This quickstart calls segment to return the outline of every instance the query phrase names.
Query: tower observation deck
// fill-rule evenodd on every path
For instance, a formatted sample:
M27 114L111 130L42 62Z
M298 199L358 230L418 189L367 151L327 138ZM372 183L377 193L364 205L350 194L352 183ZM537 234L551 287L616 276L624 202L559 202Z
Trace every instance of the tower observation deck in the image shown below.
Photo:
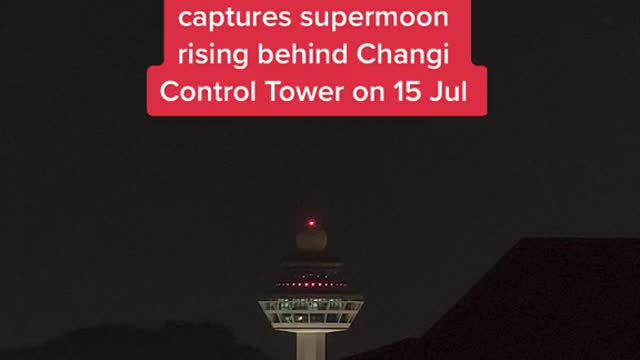
M325 337L327 333L348 330L363 304L363 297L352 290L343 276L343 264L339 258L330 256L324 252L327 242L327 234L311 219L307 224L307 229L297 235L296 241L299 253L283 258L280 264L282 269L280 277L271 291L260 298L259 303L265 315L275 330L296 333L297 341L297 360L325 360Z

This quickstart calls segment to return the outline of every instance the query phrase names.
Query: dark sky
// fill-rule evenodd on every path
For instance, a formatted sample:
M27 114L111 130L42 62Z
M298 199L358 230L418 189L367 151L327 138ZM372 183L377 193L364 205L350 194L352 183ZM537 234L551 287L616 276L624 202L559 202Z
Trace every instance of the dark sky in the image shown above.
M319 216L329 233L329 249L345 258L354 284L368 299L350 333L332 336L328 343L333 355L352 353L423 333L522 236L640 236L640 75L640 25L638 5L629 1L544 1L540 2L474 1L474 61L489 67L489 116L484 119L150 119L146 114L146 67L162 62L162 2L133 0L125 6L111 1L65 7L14 1L2 4L3 70L0 121L0 159L2 166L0 289L0 347L33 344L73 328L113 322L148 324L173 318L218 321L231 325L243 342L256 345L273 354L293 355L294 337L272 332L254 300L274 279L279 258L294 250L296 232L305 216Z

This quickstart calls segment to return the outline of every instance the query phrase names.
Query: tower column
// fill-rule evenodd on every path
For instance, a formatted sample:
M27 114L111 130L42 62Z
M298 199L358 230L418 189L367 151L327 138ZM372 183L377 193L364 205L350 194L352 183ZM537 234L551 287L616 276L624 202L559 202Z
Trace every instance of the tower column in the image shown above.
M296 333L297 351L297 360L326 360L325 349L325 333Z

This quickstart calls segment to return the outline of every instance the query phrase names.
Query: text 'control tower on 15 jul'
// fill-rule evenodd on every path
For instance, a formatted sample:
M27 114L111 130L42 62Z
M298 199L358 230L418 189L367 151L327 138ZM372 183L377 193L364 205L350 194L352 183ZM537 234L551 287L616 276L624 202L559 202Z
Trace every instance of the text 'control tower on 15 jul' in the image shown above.
M259 303L267 318L275 330L296 333L297 360L325 360L325 337L328 333L348 330L363 304L363 297L352 291L342 275L343 264L339 258L327 255L324 251L327 244L327 235L315 220L309 220L306 225L306 229L297 235L296 241L299 254L283 258L281 262L282 273L273 290L259 299Z

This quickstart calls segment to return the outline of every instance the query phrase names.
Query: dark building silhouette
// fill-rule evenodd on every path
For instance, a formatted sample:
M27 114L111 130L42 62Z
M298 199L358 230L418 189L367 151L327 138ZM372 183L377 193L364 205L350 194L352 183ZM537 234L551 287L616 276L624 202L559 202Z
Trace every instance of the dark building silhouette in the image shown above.
M422 337L403 341L351 357L348 360L461 359L601 359L613 360L640 359L640 239L531 238L522 240L513 248L450 310Z
M125 326L109 326L78 330L50 341L38 347L8 351L0 351L0 359L5 360L206 360L222 359L227 360L271 360L265 354L251 347L237 343L231 331L224 327L208 323L169 322L165 326L157 328L137 328Z

